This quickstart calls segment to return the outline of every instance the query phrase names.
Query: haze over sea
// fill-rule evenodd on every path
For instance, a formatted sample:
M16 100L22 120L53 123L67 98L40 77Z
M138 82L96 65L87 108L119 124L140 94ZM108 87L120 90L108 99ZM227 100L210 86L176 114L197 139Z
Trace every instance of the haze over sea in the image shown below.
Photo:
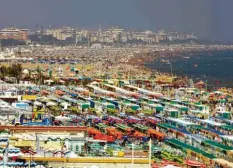
M180 55L169 57L159 58L156 62L146 64L147 67L158 70L158 71L163 72L171 73L171 69L169 64L162 60L164 59L168 60L172 63L173 74L180 76L187 76L197 82L201 80L207 82L208 86L214 86L218 87L222 86L231 87L233 86L233 50L226 50L224 51L206 51L186 53Z

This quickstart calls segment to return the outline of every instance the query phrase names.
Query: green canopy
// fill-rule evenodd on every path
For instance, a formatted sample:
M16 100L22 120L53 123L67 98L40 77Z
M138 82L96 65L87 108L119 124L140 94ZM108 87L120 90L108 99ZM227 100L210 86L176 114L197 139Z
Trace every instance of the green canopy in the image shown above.
M90 107L90 105L88 104L82 104L82 109L86 109Z
M160 111L158 112L163 111L164 107L162 106L156 106L156 110L157 112Z
M119 128L123 130L129 129L131 128L123 124L115 124L116 127Z
M108 127L108 126L102 123L99 123L95 126L99 126L97 127L104 129Z
M225 125L224 125L220 126L220 127L226 130L233 131L233 126Z
M210 154L206 152L201 150L202 149L196 148L180 141L176 139L168 139L166 140L165 141L165 142L176 146L179 148L186 150L191 150L191 151L196 153L199 154L200 154L210 159L212 159L217 158L212 154Z
M177 128L173 126L165 123L161 123L157 124L158 127L166 129L175 129Z
M139 124L135 124L133 125L135 128L139 128L137 129L145 131L149 129L149 127Z
M132 104L131 109L136 111L137 110L141 107L137 105L133 105Z
M224 145L211 140L207 140L202 142L205 144L207 144L216 148L218 148L225 151L232 150L233 150L233 147L229 146L226 146Z
M111 109L115 109L115 105L111 104L109 104L108 103L107 108Z
M188 112L189 108L187 107L181 107L181 111L183 111Z

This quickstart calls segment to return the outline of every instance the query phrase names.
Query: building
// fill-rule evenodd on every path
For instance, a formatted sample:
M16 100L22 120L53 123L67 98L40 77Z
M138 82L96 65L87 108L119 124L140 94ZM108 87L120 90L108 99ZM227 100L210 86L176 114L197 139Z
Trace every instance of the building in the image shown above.
M8 28L6 28L1 30L0 33L0 39L9 39L20 40L24 40L24 41L28 40L28 34L29 30L27 29L19 29L12 27Z
M75 29L68 27L63 27L59 29L49 29L45 30L45 34L47 35L51 35L55 38L59 40L66 40L70 38L74 39L74 43L88 44L97 43L106 43L108 44L119 43L136 42L148 44L155 44L160 42L158 41L165 41L167 40L172 41L179 40L196 39L197 37L192 34L185 33L171 32L166 32L163 30L157 32L149 31L151 30L139 31L132 31L134 30L128 31L115 27L110 28L104 31L100 28L96 31L81 30Z
M45 32L46 35L51 35L55 38L59 40L66 40L67 38L71 38L75 37L76 32L75 31L75 30L69 27L64 27L60 29L46 29Z

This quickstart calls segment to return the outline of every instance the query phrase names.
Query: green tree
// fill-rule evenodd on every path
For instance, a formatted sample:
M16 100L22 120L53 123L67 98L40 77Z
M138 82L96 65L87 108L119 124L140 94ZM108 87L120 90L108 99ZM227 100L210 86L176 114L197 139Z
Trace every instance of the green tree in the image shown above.
M8 67L7 67L3 65L0 67L0 76L1 80L5 80L5 78L8 74Z
M36 68L37 75L37 79L36 83L38 84L42 84L44 79L43 73L39 66Z
M22 69L23 69L21 64L13 64L9 67L9 71L11 76L16 78L17 82L18 84L19 82L22 77Z

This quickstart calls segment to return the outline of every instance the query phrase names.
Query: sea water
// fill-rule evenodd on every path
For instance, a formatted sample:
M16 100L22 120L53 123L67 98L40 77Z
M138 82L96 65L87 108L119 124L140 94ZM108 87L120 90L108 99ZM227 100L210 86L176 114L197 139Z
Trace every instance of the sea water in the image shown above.
M233 51L231 50L220 51L216 50L217 51L204 51L196 52L198 51L186 53L175 56L169 57L169 56L162 58L158 58L155 62L146 64L147 67L158 70L156 71L171 73L171 68L172 65L172 70L173 74L180 76L187 76L192 79L196 82L201 80L205 82L210 86L222 86L233 87ZM171 63L171 67L166 61L160 60L165 59Z

